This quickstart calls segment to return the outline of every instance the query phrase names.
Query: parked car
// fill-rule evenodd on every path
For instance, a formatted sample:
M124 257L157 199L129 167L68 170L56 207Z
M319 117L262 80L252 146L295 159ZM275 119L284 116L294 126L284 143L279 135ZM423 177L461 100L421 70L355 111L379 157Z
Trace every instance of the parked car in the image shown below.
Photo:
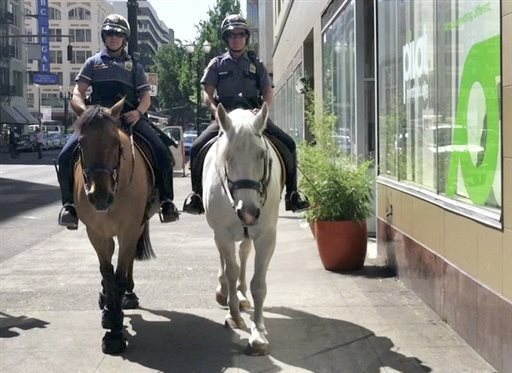
M19 141L17 145L17 150L20 151L27 151L31 152L35 151L35 141L34 136L33 136L29 134L23 134L19 136Z
M186 156L187 155L189 155L191 146L197 137L197 133L195 131L193 132L188 131L183 134L183 142Z
M49 139L49 140L52 144L52 148L62 148L64 144L62 138L63 137L59 134L49 134L51 135L47 135Z

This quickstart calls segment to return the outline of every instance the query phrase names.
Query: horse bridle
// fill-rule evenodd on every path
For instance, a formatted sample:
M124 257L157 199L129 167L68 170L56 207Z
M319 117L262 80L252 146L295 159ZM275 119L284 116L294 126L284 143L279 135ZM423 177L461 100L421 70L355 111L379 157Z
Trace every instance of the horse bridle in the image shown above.
M261 207L265 204L267 197L267 188L270 181L272 166L272 159L269 154L268 140L264 139L264 141L266 148L264 159L264 171L261 180L257 181L249 179L241 179L234 181L230 180L226 169L225 164L223 169L224 177L220 177L223 189L228 197L233 208L235 209L235 204L233 194L237 189L251 189L256 190L259 194Z

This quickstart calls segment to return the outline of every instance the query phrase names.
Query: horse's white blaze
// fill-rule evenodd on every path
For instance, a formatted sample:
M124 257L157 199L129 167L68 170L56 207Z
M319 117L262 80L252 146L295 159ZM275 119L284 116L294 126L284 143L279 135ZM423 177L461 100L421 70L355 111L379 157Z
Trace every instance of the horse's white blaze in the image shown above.
M247 287L245 276L246 261L251 247L251 240L255 250L255 269L251 284L251 292L254 303L254 315L249 344L250 354L266 354L269 350L269 343L265 336L265 328L263 318L263 305L266 294L266 272L275 247L276 237L276 229L281 191L281 180L282 172L279 160L273 148L262 135L268 119L268 108L265 103L257 116L247 110L236 110L228 114L220 104L217 111L217 119L223 133L209 151L205 159L203 175L203 199L208 223L213 230L215 242L220 254L219 280L220 284L217 290L217 300L223 301L226 296L229 312L226 321L226 326L243 328L244 324L240 311L240 302L245 307L251 306L245 295ZM272 161L272 166L266 187L266 196L262 196L257 190L242 188L230 193L225 175L234 183L238 180L262 181L269 156ZM235 243L240 242L240 267L237 262ZM248 238L244 237L244 226L246 226Z

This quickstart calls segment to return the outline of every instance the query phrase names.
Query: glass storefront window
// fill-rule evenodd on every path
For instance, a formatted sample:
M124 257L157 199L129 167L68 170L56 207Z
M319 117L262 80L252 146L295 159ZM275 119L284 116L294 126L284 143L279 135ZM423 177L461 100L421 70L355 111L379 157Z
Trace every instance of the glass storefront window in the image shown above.
M437 1L433 0L409 1L378 0L378 69L379 171L380 175L467 203L493 210L501 208L501 182L500 135L501 131L500 62L500 5L498 0L479 2L468 0Z
M323 65L324 90L323 94L328 107L337 119L335 136L339 139L340 147L348 153L355 151L355 120L356 116L355 99L355 61L354 8L354 2L350 1L339 14L333 20L323 35Z

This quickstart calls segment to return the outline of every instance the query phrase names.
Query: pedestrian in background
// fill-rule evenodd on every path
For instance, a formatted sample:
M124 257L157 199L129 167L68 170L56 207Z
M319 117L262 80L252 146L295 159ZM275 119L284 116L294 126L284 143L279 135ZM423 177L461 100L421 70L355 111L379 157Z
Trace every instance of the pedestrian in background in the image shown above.
M44 137L43 133L39 127L36 130L35 137L36 149L38 153L38 155L37 159L41 159L43 156L42 152L44 141Z
M16 131L14 127L11 126L9 129L9 135L8 139L10 158L14 159L19 157L19 153L17 149L17 147L19 140L19 136Z

